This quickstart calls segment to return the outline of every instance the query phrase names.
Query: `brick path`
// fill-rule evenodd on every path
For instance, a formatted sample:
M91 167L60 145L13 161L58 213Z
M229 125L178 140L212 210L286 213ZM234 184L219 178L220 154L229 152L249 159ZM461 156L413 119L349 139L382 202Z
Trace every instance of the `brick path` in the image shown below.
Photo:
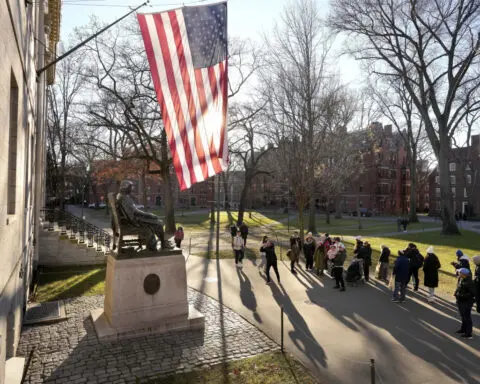
M248 357L261 353L278 350L278 345L237 314L226 307L221 307L219 302L189 288L189 302L205 315L205 331L172 332L161 335L125 340L119 342L99 343L88 310L103 306L103 296L83 297L65 300L67 321L49 325L24 327L22 334L18 354L28 356L30 349L36 346L35 353L27 373L25 383L120 383L135 383L137 378L144 379L172 373L190 371L196 368L204 368L225 361Z

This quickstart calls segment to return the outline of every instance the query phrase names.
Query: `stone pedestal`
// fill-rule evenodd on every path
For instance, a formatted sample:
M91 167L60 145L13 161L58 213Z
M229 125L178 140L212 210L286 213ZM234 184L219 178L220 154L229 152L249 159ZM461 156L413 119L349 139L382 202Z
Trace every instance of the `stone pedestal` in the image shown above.
M144 251L136 253L128 253L112 254L108 256L107 265L104 308L93 310L91 314L99 340L113 340L165 332L175 330L204 329L204 316L188 304L185 260L180 250L154 252Z

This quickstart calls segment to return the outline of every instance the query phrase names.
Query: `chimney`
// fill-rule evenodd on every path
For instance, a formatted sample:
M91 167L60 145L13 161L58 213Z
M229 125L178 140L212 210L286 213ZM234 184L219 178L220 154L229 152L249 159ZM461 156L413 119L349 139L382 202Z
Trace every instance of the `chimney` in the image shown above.
M384 132L386 136L392 136L392 126L391 124L389 125L385 125L384 128Z

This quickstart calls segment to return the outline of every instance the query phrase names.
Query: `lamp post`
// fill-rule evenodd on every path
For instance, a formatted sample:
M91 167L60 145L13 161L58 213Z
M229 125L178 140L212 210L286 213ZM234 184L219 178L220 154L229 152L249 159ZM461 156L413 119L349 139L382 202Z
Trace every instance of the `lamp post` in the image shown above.
M87 176L88 178L88 173L90 169L90 165L88 164L87 163L86 170L84 177L84 182L82 186L82 192L81 211L81 217L83 221L84 219L84 207L85 195L84 197L85 191L85 183Z

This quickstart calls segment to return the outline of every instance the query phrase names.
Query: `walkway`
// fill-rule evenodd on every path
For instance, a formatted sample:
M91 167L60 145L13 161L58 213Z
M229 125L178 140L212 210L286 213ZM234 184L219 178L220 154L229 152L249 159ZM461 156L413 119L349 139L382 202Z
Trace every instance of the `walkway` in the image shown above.
M344 294L332 289L334 283L328 278L320 279L301 270L297 276L290 274L286 263L278 263L283 284L266 285L263 274L253 261L245 260L243 269L236 269L233 260L208 260L191 255L187 261L188 282L190 286L215 298L246 318L276 340L280 342L280 306L285 308L285 341L287 349L299 358L323 380L329 383L370 383L369 360L375 358L378 373L377 383L441 384L446 383L480 383L480 329L476 329L477 337L470 341L462 341L452 333L459 327L456 305L442 299L432 306L426 304L424 294L410 294L405 305L390 303L391 292L383 285L375 281L368 285L355 288L349 288ZM480 316L474 315L474 321L478 328Z

